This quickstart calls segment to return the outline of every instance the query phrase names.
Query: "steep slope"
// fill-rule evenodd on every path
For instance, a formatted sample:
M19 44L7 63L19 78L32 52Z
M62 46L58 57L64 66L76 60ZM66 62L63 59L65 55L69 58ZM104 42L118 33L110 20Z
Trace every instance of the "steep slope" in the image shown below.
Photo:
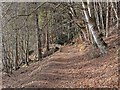
M43 60L30 65L31 66L21 68L20 70L16 71L9 77L7 75L3 75L3 87L29 87L52 88L63 88L61 87L70 88L75 88L94 87L98 88L105 87L118 87L118 66L117 51L118 47L115 46L118 44L118 36L116 35L114 35L104 40L109 44L109 49L107 54L106 55L102 57L103 56L93 58L93 55L96 55L98 52L98 50L94 50L93 51L92 46L87 47L83 52L79 50L77 46L67 46L63 47L61 52L57 52L54 54L44 59Z

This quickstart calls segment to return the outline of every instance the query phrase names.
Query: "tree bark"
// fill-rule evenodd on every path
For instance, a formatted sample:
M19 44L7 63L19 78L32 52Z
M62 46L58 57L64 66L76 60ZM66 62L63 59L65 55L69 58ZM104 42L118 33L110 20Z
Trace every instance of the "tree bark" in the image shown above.
M106 47L107 45L102 38L101 36L100 38L100 34L97 27L95 26L97 26L94 18L93 20L89 15L88 11L86 10L88 10L87 5L87 3L83 2L82 1L82 5L84 9L84 12L86 21L88 24L89 29L92 34L94 40L100 50L101 53L104 54L106 53Z
M96 2L94 2L94 10L96 21L99 32L100 32L100 26L98 13L96 7L97 9Z
M29 53L29 32L27 26L26 27L26 28L28 32L27 31L27 35L26 48L26 54L25 63L28 67L29 64L28 63L29 59L28 61Z
M4 69L6 73L10 73L9 72L8 62L7 55L5 47L5 44L3 38L2 39L2 48L3 46L2 51L3 56L2 61L4 67L2 68Z
M117 11L114 6L113 3L114 2L111 2L111 6L115 14L115 16L117 20L117 29L119 24L119 20L118 16Z
M109 4L108 0L107 0L107 4L106 17L106 37L110 36L109 35L109 18L108 20L109 16Z
M102 31L104 35L105 34L105 30L104 29L106 28L104 28L103 15L102 7L99 1L98 3L100 11L100 18L102 27Z
M16 30L16 53L14 65L15 65L15 70L19 69L18 68L18 62L19 58L18 53L18 30Z
M41 29L39 27L38 17L38 13L36 11L35 16L35 20L37 32L38 44L38 60L42 60L42 50L41 37Z
M49 28L47 24L46 33L46 51L49 51ZM46 10L46 22L48 22L48 17L49 19L48 15L48 12Z

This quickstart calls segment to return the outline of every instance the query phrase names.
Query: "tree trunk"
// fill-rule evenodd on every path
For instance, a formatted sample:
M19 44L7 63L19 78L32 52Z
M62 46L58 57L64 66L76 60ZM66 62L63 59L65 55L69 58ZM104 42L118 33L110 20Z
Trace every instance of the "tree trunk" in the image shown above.
M109 18L108 20L109 16L109 4L108 0L107 0L107 4L106 17L106 37L110 36L109 35Z
M38 60L42 60L42 51L41 38L41 29L39 27L38 17L38 13L36 11L35 16L35 20L37 32L38 44Z
M100 32L100 26L99 19L98 12L96 8L97 8L96 3L95 1L94 3L94 10L96 21L99 32Z
M2 37L2 46L3 46L2 50L3 58L2 59L2 63L4 67L3 68L7 74L8 73L9 73L8 63L7 60L8 62L6 51L4 41Z
M25 19L25 28L27 33L25 34L27 34L26 38L27 36L26 41L26 54L25 63L28 67L29 63L28 65L29 57L28 59L29 55L29 32L27 22L28 21L26 17ZM28 14L26 13L28 10L27 6L26 8L25 7L26 11L25 13ZM25 4L27 5L27 3Z
M89 0L87 0L87 6L89 15L91 18L91 13Z
M89 9L87 7L87 3L83 2L82 1L82 5L84 9L84 12L86 21L88 24L89 29L92 34L94 40L100 50L101 53L104 54L106 53L106 46L107 46L103 39L102 38L101 36L100 38L100 34L97 27L95 26L97 26L95 20L90 17L88 13L89 12L85 10Z
M18 31L16 29L16 54L14 63L15 67L15 70L19 69L18 68L18 59L19 61L18 52Z
M28 31L29 33L27 26L26 28L28 32L27 31L27 35L26 48L26 56L25 63L28 67L29 64L28 63L29 59L28 61L29 53L29 35Z
M46 30L46 50L49 51L49 32L50 31ZM48 29L48 28L47 27L47 29Z
M99 7L100 11L100 18L102 27L102 31L105 36L104 25L103 19L103 15L102 11L103 13L102 8L100 2L98 2Z
M120 9L119 5L120 7L120 3L119 1L117 6L118 8L118 19L119 17L118 22L118 29L117 32L119 36L120 34ZM120 43L120 38L119 41Z
M49 51L49 31L50 25L49 28L47 24L46 28L47 26L46 31L46 51ZM48 15L48 12L46 10L46 22L48 22L48 17L49 19Z
M117 11L114 6L113 3L114 2L111 2L111 6L115 14L115 16L117 20L117 29L119 24L119 20L118 16Z

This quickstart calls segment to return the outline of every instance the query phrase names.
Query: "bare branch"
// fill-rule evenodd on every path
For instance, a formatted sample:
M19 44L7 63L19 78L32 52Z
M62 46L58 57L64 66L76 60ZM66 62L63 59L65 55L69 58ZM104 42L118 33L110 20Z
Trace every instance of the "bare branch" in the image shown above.
M3 19L12 5L13 3L12 1L6 10L5 14L3 15L2 16Z

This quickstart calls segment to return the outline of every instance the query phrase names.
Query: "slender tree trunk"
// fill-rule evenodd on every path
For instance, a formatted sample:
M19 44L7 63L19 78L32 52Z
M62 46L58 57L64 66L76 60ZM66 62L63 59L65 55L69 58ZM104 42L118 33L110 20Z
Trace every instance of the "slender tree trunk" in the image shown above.
M79 37L81 41L84 41L83 34L81 31L79 32L77 33L79 33Z
M42 50L41 37L41 29L39 27L38 17L38 13L36 11L35 16L35 20L37 32L38 44L38 60L42 60Z
M88 8L89 15L91 18L91 13L89 0L87 0L87 2L88 6L87 4Z
M112 6L110 7L109 18L109 24L112 28L113 24L113 23L115 20L112 8ZM111 33L111 32L110 31L110 33Z
M27 25L27 22L28 22L27 18L25 18L25 28L27 33L26 32L27 36L26 37L28 37L26 38L26 58L25 58L25 63L28 66L29 64L28 64L29 58L28 58L29 57L29 30L28 30L28 25ZM25 13L27 14L28 13L28 8L27 7L25 8L26 9L26 12ZM27 5L27 3L26 4ZM27 12L27 13L26 13Z
M105 36L105 30L104 29L106 28L104 28L103 15L102 7L99 1L98 3L100 11L100 18L102 27L102 31Z
M104 28L105 30L103 19L103 14L102 7L99 1L98 3L100 11L100 18L102 27L102 31L105 36L105 31Z
M117 20L117 29L119 24L119 20L118 16L117 11L114 6L113 3L114 2L111 2L111 6L115 14L115 16Z
M87 31L87 35L89 43L92 43L93 45L93 39L91 38L92 36L90 33L88 26L87 24L86 27L85 27Z
M118 28L117 32L119 36L120 34L120 3L119 1L117 6L118 8L118 19L119 17L118 22ZM120 38L119 41L120 43Z
M12 59L12 54L10 46L10 44L7 49L7 55L9 66L9 70L12 75L12 68L13 70L12 64L13 60Z
M79 31L78 29L78 34L81 41L85 41L85 39L82 31L80 27L78 27Z
M28 59L29 55L29 32L27 23L27 19L24 20L26 21L25 24L26 33L25 36L25 48L26 46L25 50L24 50L24 46L23 46L22 46L23 50L25 51L25 60L24 58L25 62L25 63L28 67L29 63L28 65L29 57ZM23 43L22 41L22 45L23 45Z
M28 67L29 64L28 63L29 59L28 61L29 53L29 33L27 25L26 27L27 31L27 35L26 48L26 56L25 63Z
M96 3L95 1L94 3L94 10L96 21L99 32L101 31L100 28L99 18L97 9L95 8L97 8Z
M18 53L18 31L16 29L16 53L14 65L15 65L15 70L19 69L18 68L18 62L19 58Z
M7 57L6 53L5 46L3 38L2 39L2 43L3 49L2 47L3 51L2 50L3 57L2 62L4 67L3 68L7 74L8 72L9 74L8 62L7 61Z
M46 30L46 50L49 51L49 32L50 31ZM47 29L48 29L48 28L47 27Z
M109 4L108 0L107 0L107 4L106 17L106 37L110 36L109 35Z
M49 51L49 31L50 25L49 28L47 24L46 28L47 26L46 33L46 51ZM46 22L47 22L49 17L48 16L48 12L46 10Z

